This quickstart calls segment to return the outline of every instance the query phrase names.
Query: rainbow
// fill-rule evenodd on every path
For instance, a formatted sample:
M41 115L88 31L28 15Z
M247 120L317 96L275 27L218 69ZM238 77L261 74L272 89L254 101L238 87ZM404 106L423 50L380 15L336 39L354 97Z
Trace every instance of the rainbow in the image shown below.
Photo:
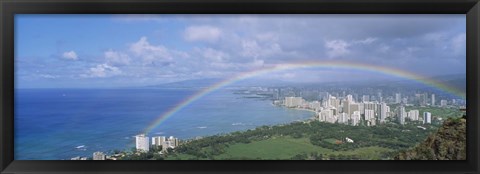
M263 68L245 72L219 82L201 90L180 102L176 105L162 114L145 129L144 133L148 133L167 119L176 113L202 97L212 92L241 80L242 80L269 73L287 70L309 68L333 68L352 69L384 74L417 81L426 85L431 86L462 98L465 98L465 93L455 88L439 82L413 73L398 69L393 68L355 62L333 61L310 61L306 62L292 63L284 64L280 64L270 67Z

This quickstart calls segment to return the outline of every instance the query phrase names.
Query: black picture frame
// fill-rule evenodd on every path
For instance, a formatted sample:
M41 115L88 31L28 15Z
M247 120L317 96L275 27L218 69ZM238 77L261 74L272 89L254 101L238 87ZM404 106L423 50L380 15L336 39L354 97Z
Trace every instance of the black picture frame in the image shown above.
M0 0L0 7L1 19L0 23L1 33L0 37L1 41L1 86L0 94L1 100L0 109L1 113L0 122L0 172L5 174L16 173L214 173L241 173L245 172L266 173L433 173L479 173L479 125L478 112L480 95L478 83L479 73L480 11L479 0ZM324 14L466 14L467 28L467 135L467 160L463 161L14 161L14 154L14 18L14 14L158 14L156 13L175 14Z

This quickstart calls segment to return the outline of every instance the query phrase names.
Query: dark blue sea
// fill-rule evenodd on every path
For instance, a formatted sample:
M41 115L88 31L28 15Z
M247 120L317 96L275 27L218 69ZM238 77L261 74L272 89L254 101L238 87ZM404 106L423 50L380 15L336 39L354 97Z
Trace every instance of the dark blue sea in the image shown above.
M140 133L163 113L181 101L197 92L193 89L15 89L15 153L15 160L63 160L78 156L92 157L92 153L96 151L110 152L116 149L121 150L131 149L135 144L134 136ZM213 92L199 99L173 115L148 134L148 136L173 136L184 139L250 129L260 126L278 124L308 119L314 116L312 112L289 109L273 106L271 100L258 98L248 98L241 94L236 94L231 90L226 89Z

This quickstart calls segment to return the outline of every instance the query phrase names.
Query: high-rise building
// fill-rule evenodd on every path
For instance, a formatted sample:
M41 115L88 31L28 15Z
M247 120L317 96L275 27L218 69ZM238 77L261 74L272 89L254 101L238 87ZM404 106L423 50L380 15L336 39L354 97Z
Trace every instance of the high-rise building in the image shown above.
M435 94L432 94L431 97L431 105L434 106L435 106Z
M94 152L93 155L93 160L106 160L106 155L102 152Z
M330 102L330 106L336 108L338 110L340 110L340 99L338 99L335 97L331 97Z
M415 99L418 104L422 106L428 105L426 104L430 102L427 100L428 96L428 94L426 93L422 93L424 94L415 94Z
M179 144L178 138L176 138L172 136L171 135L168 139L168 141L170 141L172 146L175 147L177 147Z
M349 103L353 103L354 102L353 97L352 95L348 95L347 94L346 99Z
M365 120L367 124L367 126L374 126L376 123L375 114L374 110L368 109L366 109L365 112Z
M354 111L351 116L352 124L353 126L357 126L360 122L361 116L359 111Z
M400 93L396 93L395 96L395 103L398 103L396 104L401 103L402 97L401 99L401 94Z
M172 136L169 137L164 140L166 141L162 141L160 145L162 146L162 151L165 152L170 148L171 149L175 148L179 145L179 141L178 138L176 138Z
M447 100L441 100L440 103L441 106L443 107L447 106Z
M428 101L427 96L428 98L428 94L426 93L425 92L422 96L422 101L421 105L423 106L427 105Z
M388 105L387 107L386 103L381 103L380 110L380 123L385 123L385 122L387 115L387 111L388 113L387 109Z
M285 97L284 105L287 107L292 107L294 104L294 97Z
M399 106L397 109L397 115L398 123L403 125L404 123L405 125L405 118L407 115L405 109L405 107L403 106Z
M136 147L137 151L141 151L148 152L149 150L149 136L148 138L145 134L141 134L134 137L136 137Z
M358 103L358 108L360 112L360 114L365 114L365 103L361 102L363 103Z
M412 121L418 121L419 119L419 110L410 110L407 115L408 118Z
M352 112L359 111L359 115L360 114L359 105L358 103L351 103L349 109L349 113L347 114L351 114L350 115L354 113Z
M314 109L312 110L319 111L321 108L321 103L318 101L314 101L309 103L309 108Z
M319 121L322 122L335 123L337 121L335 117L334 118L333 110L331 109L326 109L322 110L319 114Z
M375 119L375 114L374 110L368 109L366 109L365 112L365 120L368 120Z
M343 100L345 101L342 101L342 112L347 113L349 115L351 114L349 114L350 112L350 103L352 103L347 100Z
M152 137L152 146L161 146L163 143L164 142L166 141L166 137L164 136L158 136L156 137Z
M331 107L330 110L333 112L331 113L335 116L338 115L339 112L338 111L336 108Z
M284 103L286 107L295 107L302 106L304 102L303 98L301 97L285 97L285 101Z
M373 111L377 110L377 103L373 102L367 102L365 103L364 104L364 108L365 110L369 109L370 110L375 110Z
M352 115L351 116L351 123L353 126L357 126L359 124L361 116L359 111L354 111Z
M423 124L431 124L431 113L429 112L424 112L423 115Z
M345 113L340 113L338 116L338 123L343 124L348 124L348 115Z

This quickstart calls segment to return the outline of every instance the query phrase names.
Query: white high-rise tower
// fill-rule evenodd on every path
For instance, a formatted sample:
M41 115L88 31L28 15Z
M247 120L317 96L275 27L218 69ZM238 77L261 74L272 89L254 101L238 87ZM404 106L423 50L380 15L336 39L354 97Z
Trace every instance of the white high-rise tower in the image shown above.
M423 124L431 124L431 113L429 112L424 112L423 117Z
M148 138L145 134L141 134L134 137L136 137L136 149L140 151L148 152L149 150L149 136Z

